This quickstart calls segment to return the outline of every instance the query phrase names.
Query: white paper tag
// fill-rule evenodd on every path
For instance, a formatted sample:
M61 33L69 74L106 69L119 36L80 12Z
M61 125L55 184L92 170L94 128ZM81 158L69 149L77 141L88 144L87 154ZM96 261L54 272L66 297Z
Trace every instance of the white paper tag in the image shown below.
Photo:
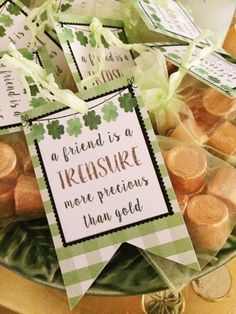
M155 0L147 0L149 1L140 0L135 3L135 6L143 19L147 25L150 29L167 35L171 37L177 38L188 42L192 40L200 34L200 30L195 24L190 14L181 4L176 1L171 0L165 1L167 3L160 4ZM205 45L208 41L204 41Z
M228 96L233 98L236 97L236 65L228 61L221 56L217 53L211 53L206 57L200 60L199 64L191 67L189 72L205 83L216 88L217 89ZM168 59L179 65L181 64L182 57L188 46L184 45L163 45L165 46L160 46L160 48ZM192 57L193 61L196 56L199 56L199 53L202 48L196 47Z

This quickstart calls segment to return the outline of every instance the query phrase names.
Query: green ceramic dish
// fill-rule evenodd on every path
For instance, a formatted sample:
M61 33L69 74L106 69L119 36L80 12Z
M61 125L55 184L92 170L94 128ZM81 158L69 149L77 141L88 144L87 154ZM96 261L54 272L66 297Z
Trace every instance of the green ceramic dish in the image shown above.
M55 288L64 289L63 283L60 271L49 230L45 219L39 219L33 221L19 222L0 228L0 263L6 267L31 280L42 283ZM90 289L89 293L95 295L131 295L149 293L165 289L166 285L153 268L136 248L127 244L123 244L119 250ZM192 272L188 270L188 274L192 280L213 270L227 262L236 255L236 227L223 249L219 253L213 265L209 265L201 273Z

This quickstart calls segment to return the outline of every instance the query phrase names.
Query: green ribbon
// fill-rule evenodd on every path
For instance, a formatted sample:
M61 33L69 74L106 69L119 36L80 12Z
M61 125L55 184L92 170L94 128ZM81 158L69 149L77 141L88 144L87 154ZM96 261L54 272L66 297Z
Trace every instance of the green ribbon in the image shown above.
M86 113L88 109L87 103L78 97L71 91L67 89L60 89L56 82L52 73L48 75L46 71L39 65L33 61L27 59L16 49L14 45L11 45L8 53L3 55L2 60L6 62L9 65L19 70L20 77L26 88L29 98L31 98L30 90L26 81L25 77L31 77L37 86L38 89L42 96L49 100L57 101L65 105L70 107L74 110L81 113Z
M59 6L59 1L53 0L47 0L40 6L31 10L27 18L27 25L29 28L31 32L31 48L34 47L36 40L37 36L41 36L44 32L47 27L54 28L55 18L56 13L58 12Z
M105 63L106 51L104 46L102 42L103 37L109 46L127 50L134 50L140 54L146 51L150 51L152 49L142 44L125 44L118 38L109 29L104 27L98 18L94 17L90 25L90 29L91 33L94 37L96 44L94 49L95 55L95 72L96 73L81 81L81 85L84 86L91 83L95 80L100 77L102 71L105 67Z
M191 42L183 56L181 65L178 71L168 76L165 56L159 51L147 52L135 59L136 65L137 65L136 74L137 82L140 88L143 99L148 111L152 112L155 116L158 127L158 130L161 135L164 135L166 130L165 127L167 113L171 113L176 122L181 123L179 117L179 113L183 113L193 119L192 111L187 106L181 94L182 89L180 85L188 71L192 66L196 66L200 61L203 58L218 48L218 45L214 44L204 47L201 51L199 55L193 58L193 54L196 46L209 37L210 33L208 30L202 33Z

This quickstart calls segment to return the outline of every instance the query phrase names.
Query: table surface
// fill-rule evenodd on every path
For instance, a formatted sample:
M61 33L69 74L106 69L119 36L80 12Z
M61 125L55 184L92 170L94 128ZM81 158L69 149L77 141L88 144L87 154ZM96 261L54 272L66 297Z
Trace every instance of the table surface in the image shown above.
M141 296L127 297L103 297L85 296L77 307L72 311L69 310L68 304L65 292L50 288L37 283L32 282L24 278L9 271L3 267L0 267L0 314L11 314L15 313L26 314L65 314L70 313L75 314L143 314L141 307ZM206 314L210 313L219 314L236 314L236 258L231 261L228 264L233 280L232 288L229 295L221 301L217 302L209 302L195 294L190 285L186 287L183 291L186 303L186 307L185 314Z

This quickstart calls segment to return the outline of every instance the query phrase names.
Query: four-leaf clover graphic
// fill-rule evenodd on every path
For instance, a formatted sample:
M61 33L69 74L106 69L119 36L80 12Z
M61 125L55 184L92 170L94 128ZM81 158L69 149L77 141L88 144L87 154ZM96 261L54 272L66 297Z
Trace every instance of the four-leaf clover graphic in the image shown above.
M73 42L74 40L74 35L72 30L68 28L65 27L60 34L60 40L63 42L68 42L66 41Z
M85 126L89 127L90 130L94 130L98 129L98 125L102 124L101 123L101 117L98 115L95 114L97 113L93 110L90 111L86 114L83 116L84 123L85 121Z
M31 96L36 96L39 91L37 85L30 85L29 87Z
M118 32L118 37L122 42L126 44L127 42L127 40L123 31L119 31L121 32Z
M110 46L105 39L104 36L101 36L101 40L102 44L104 47L105 48L107 48L107 50Z
M36 98L32 98L31 103L30 101L30 105L34 108L38 107L46 103L47 101L42 97L38 97Z
M103 119L108 122L115 121L118 116L117 108L112 101L107 102L103 107L102 110L103 114L104 112Z
M96 47L96 41L95 36L91 33L89 36L89 42L90 44L93 48Z
M12 3L8 5L7 10L9 13L16 16L20 14L20 12L21 8L17 5L13 3Z
M61 12L65 12L67 10L71 7L71 4L69 3L65 3L67 4L62 4L60 8L61 10Z
M48 132L48 134L52 136L53 139L59 139L62 137L60 136L64 134L64 126L59 124L59 121L57 120L53 120L55 121L51 121L47 126Z
M6 33L5 32L5 28L2 26L0 26L0 37L4 37Z
M44 127L43 123L39 123L37 124L33 124L32 126L31 135L33 139L34 140L35 140L39 141L44 139L45 130Z
M34 54L30 51L28 51L28 50L24 48L20 50L20 54L21 53L23 57L27 58L29 60L34 60Z
M79 41L82 46L86 46L88 43L88 39L84 34L82 31L79 31L75 33L76 35L77 40Z
M2 23L5 27L9 27L13 24L13 20L9 15L1 14L0 15L0 23Z
M120 107L124 109L125 112L133 112L133 109L137 106L137 102L136 98L132 97L131 93L129 92L127 93L125 93L118 98L119 104L120 102Z
M72 136L78 137L79 134L81 134L82 125L79 119L80 118L73 118L69 120L68 119L67 124L68 126L66 130L69 135Z

